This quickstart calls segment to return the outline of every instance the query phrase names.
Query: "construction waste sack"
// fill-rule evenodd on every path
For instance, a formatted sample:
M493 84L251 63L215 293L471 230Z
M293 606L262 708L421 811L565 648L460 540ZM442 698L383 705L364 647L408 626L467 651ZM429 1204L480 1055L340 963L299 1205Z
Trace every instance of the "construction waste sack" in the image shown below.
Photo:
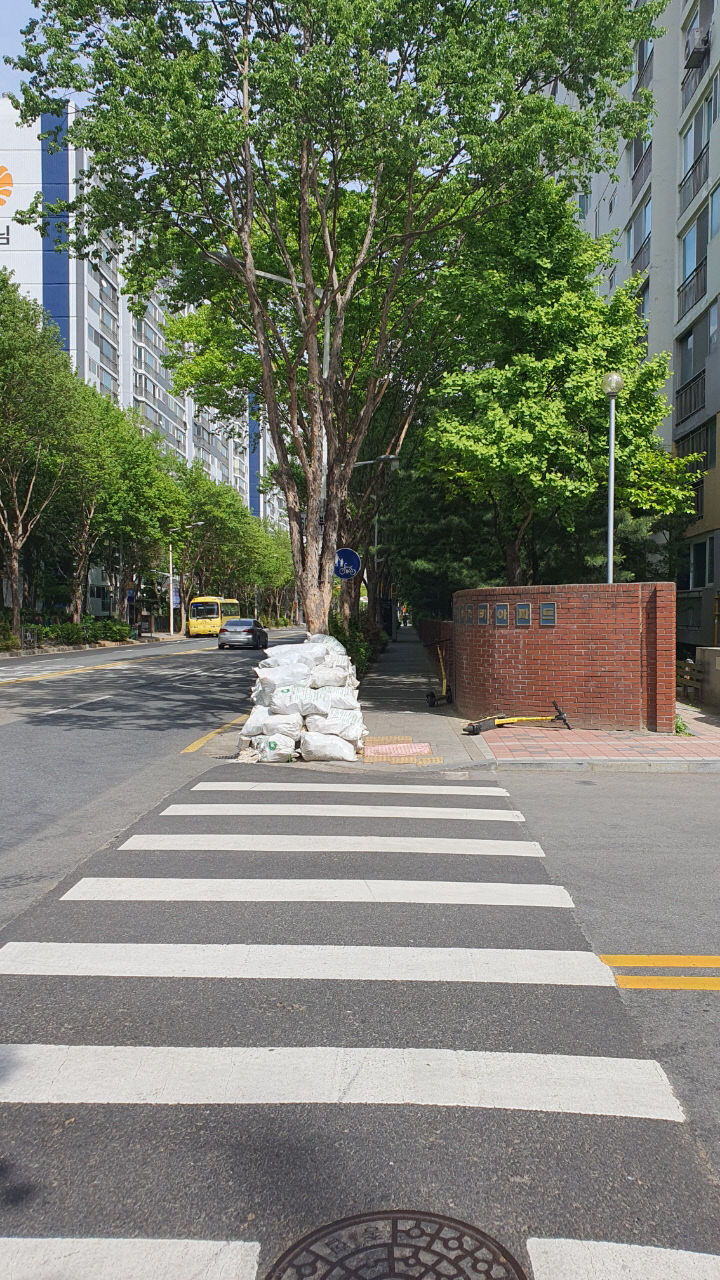
M336 760L353 761L357 759L356 751L353 745L345 739L332 735L304 731L301 736L300 743L301 756L304 761L331 761Z
M252 746L257 753L259 762L267 763L292 761L296 757L295 743L292 738L280 734L272 736L261 736L254 739Z
M355 711L331 710L327 716L311 715L306 718L306 728L309 733L332 735L345 739L357 747L361 745L363 737L367 734L362 718L361 709Z
M354 761L367 733L362 717L358 695L358 682L354 666L340 641L328 635L312 635L301 644L283 644L268 650L255 670L257 678L251 693L253 709L241 732L241 750L254 752L260 762L287 762L297 758L299 742L301 759L309 761Z

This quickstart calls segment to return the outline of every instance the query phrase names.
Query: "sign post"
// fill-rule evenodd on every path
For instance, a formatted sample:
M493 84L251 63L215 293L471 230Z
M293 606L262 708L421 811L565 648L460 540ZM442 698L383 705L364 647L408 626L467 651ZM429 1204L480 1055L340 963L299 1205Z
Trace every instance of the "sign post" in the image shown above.
M334 570L334 576L343 579L353 578L360 572L361 562L359 555L353 550L349 548L341 548L336 551Z

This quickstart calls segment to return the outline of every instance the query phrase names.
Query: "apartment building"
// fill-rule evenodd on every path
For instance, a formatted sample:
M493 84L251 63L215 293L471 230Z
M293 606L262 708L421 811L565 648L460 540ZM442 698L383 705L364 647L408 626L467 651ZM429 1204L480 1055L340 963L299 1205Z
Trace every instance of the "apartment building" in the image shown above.
M619 182L597 174L588 199L581 198L581 213L586 229L594 235L612 232L618 240L618 260L606 283L608 294L632 273L647 272L638 302L648 321L648 351L671 351L673 375L667 391L673 407L662 429L666 446L681 455L700 452L705 456L705 474L699 473L695 490L696 518L688 528L686 562L678 580L678 641L688 646L714 643L715 598L720 590L720 469L717 464L717 435L720 406L720 360L718 350L718 299L720 289L720 28L714 19L713 0L672 0L660 18L665 32L656 42L641 42L636 49L635 72L626 94L635 96L644 86L653 91L656 113L651 139L628 141L619 164Z
M195 404L191 396L174 396L164 361L163 311L158 298L151 298L142 318L132 314L121 291L117 260L107 244L96 267L54 249L51 236L44 239L35 229L13 223L13 213L26 207L40 189L48 200L68 198L84 164L82 152L68 147L54 152L38 136L58 123L47 116L38 125L23 126L8 97L0 97L0 266L9 269L24 292L38 300L56 321L63 341L82 377L125 407L135 407L150 428L160 433L167 448L189 463L198 458L214 482L235 485L253 514L282 524L284 516L276 494L265 495L259 482L275 455L263 416L249 403L245 419L235 424L230 438L214 429L211 413Z

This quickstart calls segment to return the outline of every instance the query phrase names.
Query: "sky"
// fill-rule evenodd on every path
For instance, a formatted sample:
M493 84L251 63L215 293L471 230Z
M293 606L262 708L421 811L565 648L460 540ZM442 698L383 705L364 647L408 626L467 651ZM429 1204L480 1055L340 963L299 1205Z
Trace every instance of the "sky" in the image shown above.
M0 0L0 93L17 90L21 77L16 71L4 64L4 56L10 54L14 55L20 52L21 46L20 31L36 13L32 0Z

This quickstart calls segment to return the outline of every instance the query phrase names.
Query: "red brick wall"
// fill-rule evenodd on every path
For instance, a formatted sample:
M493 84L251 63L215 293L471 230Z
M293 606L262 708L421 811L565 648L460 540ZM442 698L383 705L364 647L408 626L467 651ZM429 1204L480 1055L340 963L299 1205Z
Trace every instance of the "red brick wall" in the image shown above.
M451 686L460 715L472 718L493 714L550 714L555 698L574 725L598 728L673 731L675 707L675 586L671 582L606 585L600 584L478 589L455 593L451 641L448 632L449 624L424 623L420 635L433 653L439 638L452 649ZM554 626L540 626L540 605L554 603L556 619ZM530 626L516 625L516 605L530 605ZM495 608L499 604L508 605L508 626L497 626ZM488 624L478 624L478 605L487 606Z

